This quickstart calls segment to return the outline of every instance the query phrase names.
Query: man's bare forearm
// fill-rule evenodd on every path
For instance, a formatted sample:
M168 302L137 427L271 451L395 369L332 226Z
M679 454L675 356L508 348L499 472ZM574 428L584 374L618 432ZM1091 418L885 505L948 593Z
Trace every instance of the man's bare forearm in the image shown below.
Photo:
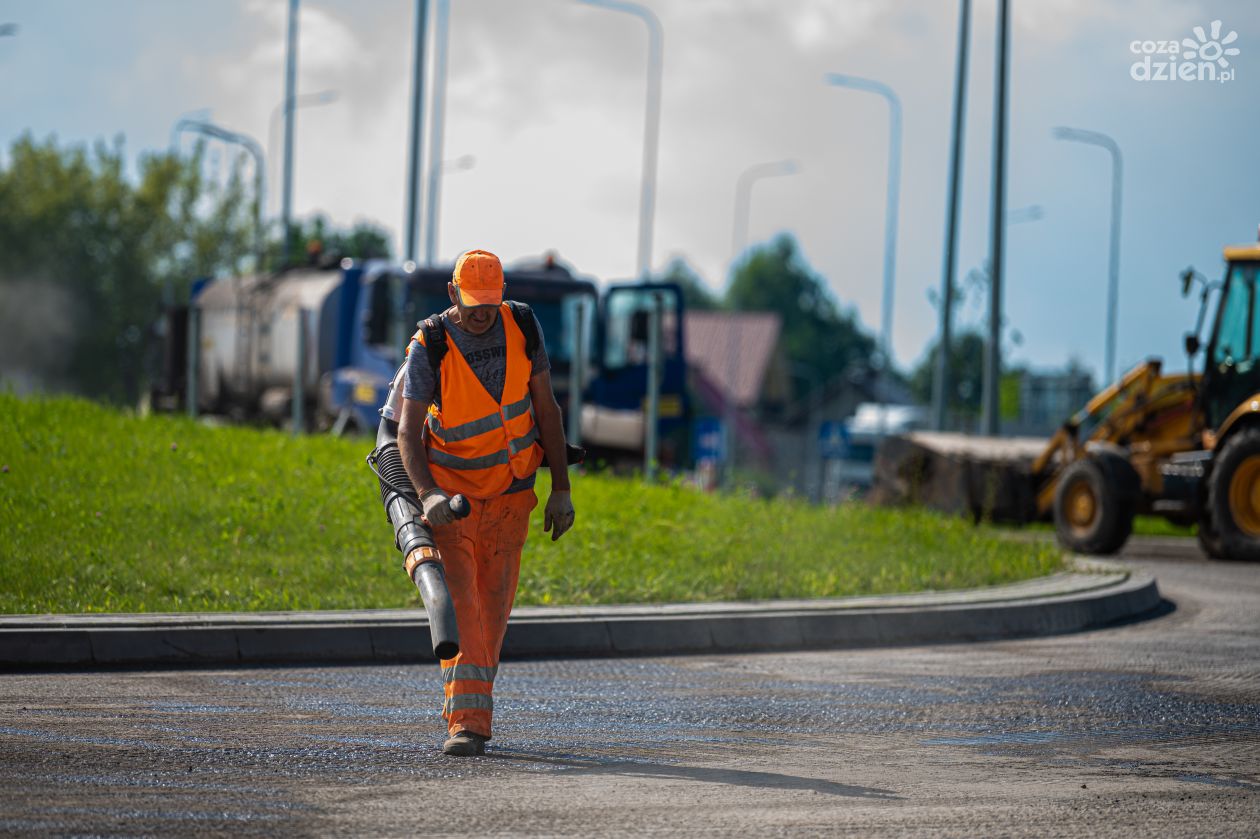
M427 411L415 401L404 399L399 426L398 440L400 456L405 470L418 494L422 494L436 486L430 470L426 452L422 440L421 432Z

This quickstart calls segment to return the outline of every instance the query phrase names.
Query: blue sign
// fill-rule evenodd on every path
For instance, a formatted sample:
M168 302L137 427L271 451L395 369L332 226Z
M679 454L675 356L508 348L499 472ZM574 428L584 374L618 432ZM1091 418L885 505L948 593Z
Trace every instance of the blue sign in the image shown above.
M719 418L703 417L695 422L695 443L694 448L696 461L720 461L724 459L722 422Z
M825 421L820 424L819 433L819 451L822 459L842 459L846 457L849 445L849 436L848 431L844 423L840 421Z

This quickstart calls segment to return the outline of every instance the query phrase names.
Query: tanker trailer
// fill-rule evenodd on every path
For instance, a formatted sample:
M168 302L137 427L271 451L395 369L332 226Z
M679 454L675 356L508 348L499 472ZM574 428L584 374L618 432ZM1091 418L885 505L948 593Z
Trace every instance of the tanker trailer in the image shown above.
M403 281L401 273L382 262L354 263L347 261L325 270L304 268L271 274L213 280L196 286L189 308L168 310L163 372L154 390L153 405L173 409L188 402L189 373L193 376L197 413L219 414L235 420L282 424L292 418L294 392L301 389L304 427L326 429L341 415L346 424L346 405L333 402L331 381L336 370L343 381L388 379L401 357L402 325L390 323L388 302Z

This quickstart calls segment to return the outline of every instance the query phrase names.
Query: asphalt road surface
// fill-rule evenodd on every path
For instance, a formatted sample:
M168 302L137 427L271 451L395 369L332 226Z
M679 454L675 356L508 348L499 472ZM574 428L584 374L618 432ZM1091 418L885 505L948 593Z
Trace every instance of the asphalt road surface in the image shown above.
M611 835L1034 835L1039 836L1260 835L1260 566L1205 562L1191 550L1156 550L1147 545L1139 562L1153 570L1173 608L1163 616L1117 628L1047 639L895 649L611 660L506 662L499 675L497 732L486 758L456 759L441 755L437 665L220 669L0 675L0 832L93 835Z

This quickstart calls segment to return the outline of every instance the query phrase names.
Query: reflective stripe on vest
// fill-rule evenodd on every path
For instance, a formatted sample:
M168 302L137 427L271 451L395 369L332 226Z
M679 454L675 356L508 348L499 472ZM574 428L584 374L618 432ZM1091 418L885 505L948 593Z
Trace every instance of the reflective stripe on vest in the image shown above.
M529 390L531 362L526 353L524 334L516 323L507 303L500 305L500 320L504 330L506 346L506 369L500 401L496 401L486 390L453 340L449 341L440 367L441 407L431 405L426 419L428 458L436 483L449 492L480 499L495 497L507 489L514 479L527 477L536 470L542 459ZM415 337L423 343L422 328Z
M447 443L461 441L499 428L502 423L499 412L496 412L451 428L443 428L437 416L433 414L428 415L426 423L430 431L438 435ZM521 415L532 407L531 397L527 394L522 400L502 408L503 418L511 419Z

